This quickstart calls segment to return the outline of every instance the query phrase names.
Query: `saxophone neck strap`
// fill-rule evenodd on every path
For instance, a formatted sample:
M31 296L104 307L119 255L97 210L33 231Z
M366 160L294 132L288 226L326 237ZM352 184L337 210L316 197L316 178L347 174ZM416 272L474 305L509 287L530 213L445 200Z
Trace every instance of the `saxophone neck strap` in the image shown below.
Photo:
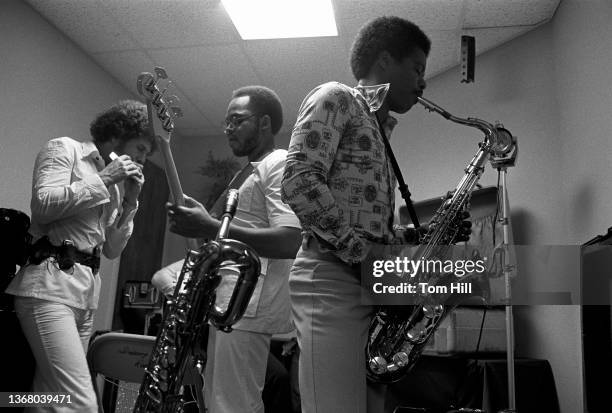
M405 182L398 163L395 157L378 114L376 114L377 124L382 137L386 152L391 164L398 183L398 188L405 203L411 220L416 230L420 225L411 197L411 194L406 183Z
M253 172L254 168L249 161L242 170L235 174L225 190L220 194L211 208L209 212L214 218L219 219L222 215L228 193L230 189L239 189L245 181L251 174Z

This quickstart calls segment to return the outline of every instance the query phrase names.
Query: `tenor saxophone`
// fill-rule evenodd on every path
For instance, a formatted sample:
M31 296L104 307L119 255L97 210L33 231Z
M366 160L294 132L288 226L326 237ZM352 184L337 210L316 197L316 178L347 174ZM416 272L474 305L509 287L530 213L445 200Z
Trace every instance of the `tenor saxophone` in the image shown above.
M454 307L443 300L434 300L426 296L419 296L413 305L403 306L384 306L377 308L374 316L371 320L366 348L366 366L368 378L374 381L390 383L401 379L414 365L438 326ZM516 149L515 138L500 124L494 124L475 118L458 118L427 99L419 97L418 102L431 112L435 112L453 122L479 129L485 136L478 146L478 150L466 167L465 173L454 191L450 191L430 221L427 231L420 239L415 256L426 260L444 256L450 247L456 240L460 232L463 213L468 207L470 197L483 172L486 160L500 159ZM420 274L420 281L426 281L427 274Z
M260 273L260 261L256 252L249 246L239 241L226 238L229 230L229 225L235 211L238 199L238 190L231 190L228 196L228 201L222 219L222 223L215 240L203 244L196 250L188 251L172 298L168 303L144 376L134 408L134 413L174 413L183 411L184 399L182 394L183 380L188 369L195 368L200 371L203 367L203 356L197 353L198 344L203 340L204 327L209 322L218 329L229 332L232 325L242 317L254 290ZM223 272L228 269L239 274L229 301L224 310L215 306L215 291L221 281Z

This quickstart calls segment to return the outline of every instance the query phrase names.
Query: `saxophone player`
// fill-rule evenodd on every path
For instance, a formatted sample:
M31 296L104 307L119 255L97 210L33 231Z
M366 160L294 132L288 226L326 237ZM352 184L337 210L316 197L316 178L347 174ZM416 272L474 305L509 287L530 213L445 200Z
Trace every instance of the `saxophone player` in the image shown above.
M304 230L302 245L291 269L289 284L294 321L296 325L300 350L299 379L303 413L327 412L348 413L383 412L385 388L366 385L364 352L372 310L371 306L361 304L361 291L359 265L373 244L385 244L416 239L414 230L401 234L393 230L395 176L383 143L381 129L389 136L398 121L389 112L404 113L417 103L426 86L424 76L431 42L423 31L414 23L398 17L381 17L370 21L361 28L351 48L350 65L358 86L352 87L336 82L322 84L311 91L302 103L291 138L282 184L282 198L298 216Z
M282 124L282 108L280 100L274 91L262 86L247 86L234 91L226 112L224 131L234 155L247 158L247 164L234 178L229 187L239 189L239 202L230 230L229 237L243 242L253 247L262 259L262 273L266 275L260 278L245 314L229 334L210 328L207 349L207 363L205 369L205 403L209 413L224 413L265 412L262 398L267 362L272 334L292 331L288 287L288 273L301 241L299 221L289 207L280 200L280 185L286 157L286 150L276 149L274 139ZM214 238L220 225L213 208L209 214L202 204L187 196L183 207L169 205L170 230L183 236L195 238ZM229 298L223 282L217 289L217 303Z

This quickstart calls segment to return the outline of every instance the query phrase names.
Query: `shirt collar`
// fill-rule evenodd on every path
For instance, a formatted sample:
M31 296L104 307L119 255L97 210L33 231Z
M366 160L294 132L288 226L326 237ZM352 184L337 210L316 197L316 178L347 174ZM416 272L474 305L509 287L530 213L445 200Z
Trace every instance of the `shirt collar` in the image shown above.
M102 158L96 145L91 141L85 141L81 143L81 150L82 158L90 158L100 166L104 167L104 162Z
M355 88L359 94L365 101L371 113L373 113L380 109L389 90L390 83L383 83L385 84L371 85L357 85ZM396 118L390 115L383 121L383 127L388 137L390 137L392 131L398 122Z
M271 151L265 154L262 158L257 161L248 162L255 168L259 165L269 156L277 149L272 149Z
M383 83L385 84L371 85L357 85L355 88L364 99L369 108L371 113L378 111L382 105L390 87L390 83Z
M99 154L98 148L96 146L92 141L83 141L85 142L81 142L82 155L83 157L87 157L92 156L93 153Z

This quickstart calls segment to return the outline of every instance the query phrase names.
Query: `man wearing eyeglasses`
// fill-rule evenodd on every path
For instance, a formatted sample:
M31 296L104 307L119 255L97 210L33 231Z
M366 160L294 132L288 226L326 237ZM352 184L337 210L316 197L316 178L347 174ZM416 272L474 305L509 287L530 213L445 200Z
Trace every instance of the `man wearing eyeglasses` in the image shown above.
M282 105L275 92L263 86L247 86L234 91L226 113L224 131L234 155L247 158L248 162L229 184L229 188L239 188L239 203L230 230L229 237L243 242L253 247L261 257L261 276L245 314L229 334L210 329L208 341L205 380L205 401L209 413L225 413L264 412L262 396L269 350L272 334L288 333L292 330L288 289L288 274L301 241L301 228L298 220L289 207L281 201L280 191L287 150L275 149L274 139L282 125ZM184 207L169 204L170 231L193 238L214 238L220 226L217 204L223 206L224 195L209 212L202 204L187 196ZM224 280L217 290L217 305L228 300L233 288L230 284L226 289Z

